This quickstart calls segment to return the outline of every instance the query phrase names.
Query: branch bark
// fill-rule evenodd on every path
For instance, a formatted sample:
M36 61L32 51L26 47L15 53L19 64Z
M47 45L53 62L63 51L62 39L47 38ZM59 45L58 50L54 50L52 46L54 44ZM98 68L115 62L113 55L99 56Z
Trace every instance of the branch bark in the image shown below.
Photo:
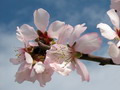
M99 62L100 64L98 65L117 65L119 64L115 64L112 60L111 58L102 57L88 54L82 54L82 57L78 58L81 59L95 62Z

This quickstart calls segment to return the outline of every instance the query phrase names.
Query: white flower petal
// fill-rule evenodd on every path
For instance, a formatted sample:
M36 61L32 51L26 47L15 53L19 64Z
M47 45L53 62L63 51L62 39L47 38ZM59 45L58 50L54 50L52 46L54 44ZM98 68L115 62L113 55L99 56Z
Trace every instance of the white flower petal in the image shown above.
M30 54L26 52L25 53L26 62L29 64L32 64L33 62L33 60Z
M110 56L114 58L118 57L118 56L120 52L119 48L113 43L112 42L108 42L109 46L110 44L108 51Z
M48 35L53 38L56 38L57 39L61 31L61 26L62 28L65 24L65 23L60 21L57 21L53 22L50 26L48 30Z
M75 47L75 51L78 51L85 54L88 54L100 48L102 41L99 37L97 33L88 33L90 34L86 34L81 37L78 41L76 41Z
M35 69L36 73L40 73L44 72L45 68L44 64L41 62L37 62L34 66L33 68Z
M24 40L22 36L23 35L21 35L18 33L16 33L17 39L21 41L22 42L24 42Z
M90 77L89 78L89 74L87 70L87 69L83 63L78 60L80 59L75 59L76 64L76 68L77 72L82 78L83 81L89 81Z
M36 26L40 31L44 33L46 29L47 25L48 27L50 15L49 14L47 11L41 8L37 10L35 10L34 15L34 22Z
M55 71L64 76L70 75L69 74L71 71L71 69L67 68L70 64L69 63L66 67L64 63L60 64L55 63L51 63L50 65L53 69Z
M60 44L66 44L73 30L73 27L71 25L67 25L63 27L65 28L62 29L62 31L59 36L58 39L57 43Z
M111 40L112 40L118 35L115 33L116 32L112 30L111 27L106 24L102 23L101 23L97 25L97 28L99 28L102 35L103 36L108 39Z
M113 62L116 64L120 64L120 52L118 56L119 57L114 58L112 57Z
M34 30L34 28L26 24L25 24L20 27L21 31L21 32L23 35L26 41L27 40L35 40L38 36L37 32Z
M120 22L118 21L120 21L119 17L115 11L116 10L112 9L107 12L107 13L110 18L111 21L114 26L118 29L119 29L119 26Z
M20 42L25 42L23 34L21 32L20 28L18 26L17 28L16 32L17 31L16 35L18 40L22 41Z
M72 46L74 43L80 36L87 28L88 27L83 26L86 24L80 24L82 25L78 24L80 25L76 25L70 37L69 41L69 45Z

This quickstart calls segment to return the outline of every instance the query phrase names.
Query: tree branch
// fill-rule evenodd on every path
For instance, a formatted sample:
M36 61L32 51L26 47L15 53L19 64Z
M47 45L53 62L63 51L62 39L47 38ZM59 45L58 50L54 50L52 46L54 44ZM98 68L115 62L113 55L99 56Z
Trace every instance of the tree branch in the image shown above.
M90 61L97 62L101 63L98 65L117 65L119 64L115 64L112 60L111 58L102 57L88 54L82 54L82 55L79 59ZM49 50L50 48L50 46L48 45L46 45L39 41L38 43L40 48L44 49L45 50Z
M97 62L101 63L98 65L108 65L106 64L113 65L119 65L114 63L113 62L111 58L102 57L88 54L82 54L82 57L78 58L81 59L91 61Z

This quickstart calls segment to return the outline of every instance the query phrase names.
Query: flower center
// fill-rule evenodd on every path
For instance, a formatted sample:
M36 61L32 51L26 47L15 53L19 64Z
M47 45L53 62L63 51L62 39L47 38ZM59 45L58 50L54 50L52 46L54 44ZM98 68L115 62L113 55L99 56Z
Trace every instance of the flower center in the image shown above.
M48 36L47 32L43 33L39 30L37 30L37 32L39 36L35 41L39 41L47 45L50 45L53 40L53 39Z
M50 57L52 61L59 63L63 63L64 61L67 62L71 60L72 58L72 52L70 48L65 45L59 44L56 44L52 45L51 49L47 51L47 56L49 56Z
M25 50L25 52L29 53L33 59L33 66L38 62L40 62L38 61L44 62L46 53L46 50L42 50L39 46L32 47L34 46L29 46L31 47L27 47Z
M50 57L53 62L56 62L62 64L60 63L66 62L70 62L75 60L75 58L77 58L81 57L82 54L78 52L77 53L74 49L74 47L70 47L66 45L59 44L56 44L52 45L51 49L47 51L47 56Z

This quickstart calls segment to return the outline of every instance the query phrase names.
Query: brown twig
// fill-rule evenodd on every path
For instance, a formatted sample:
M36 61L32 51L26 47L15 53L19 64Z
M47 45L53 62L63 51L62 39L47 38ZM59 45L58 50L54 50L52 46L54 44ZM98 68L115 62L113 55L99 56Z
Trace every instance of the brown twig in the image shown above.
M80 59L91 61L97 62L101 63L98 65L109 65L107 64L112 65L118 65L114 63L113 62L111 58L102 57L88 54L83 54L81 58L80 56Z

